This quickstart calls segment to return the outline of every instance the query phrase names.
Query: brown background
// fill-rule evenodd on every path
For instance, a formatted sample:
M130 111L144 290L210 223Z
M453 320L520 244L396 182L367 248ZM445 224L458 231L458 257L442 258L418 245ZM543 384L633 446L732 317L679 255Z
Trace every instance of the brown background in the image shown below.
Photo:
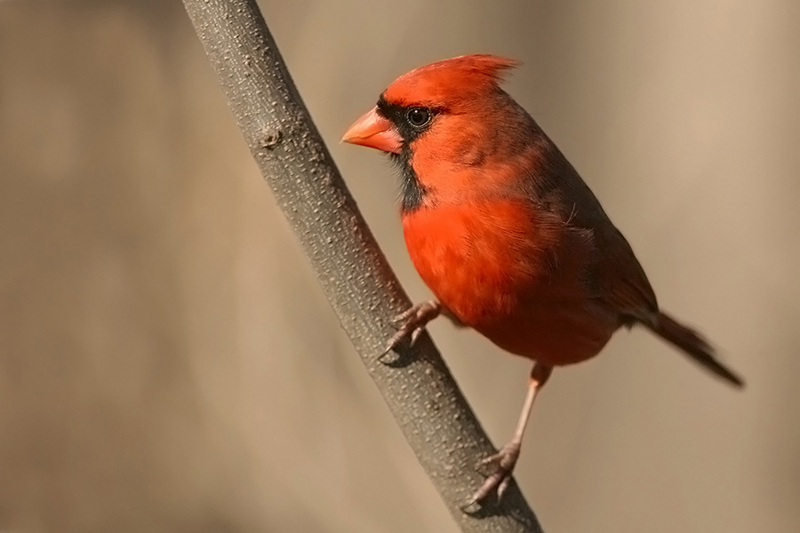
M179 1L10 1L0 1L0 530L10 532L203 531L452 532L455 528L398 432L323 297L238 133ZM667 310L706 330L750 383L744 394L722 386L643 331L621 332L598 359L556 373L537 407L516 475L548 532L788 532L800 530L800 340L799 225L800 169L800 4L791 0L636 2L465 2L303 1L261 3L296 82L368 220L414 300L428 295L406 257L394 204L398 188L391 167L377 152L336 144L342 132L396 76L425 62L470 52L495 52L524 61L506 86L569 156L629 238ZM473 332L457 331L443 320L430 330L495 443L510 437L524 393L528 363L503 354Z

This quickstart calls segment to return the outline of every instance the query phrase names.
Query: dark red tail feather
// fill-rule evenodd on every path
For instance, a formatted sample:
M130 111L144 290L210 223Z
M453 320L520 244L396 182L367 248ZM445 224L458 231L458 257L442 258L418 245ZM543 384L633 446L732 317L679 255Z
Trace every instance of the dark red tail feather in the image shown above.
M664 313L660 313L652 324L646 324L651 330L665 340L679 348L694 360L718 376L739 388L744 387L744 380L716 359L714 348L697 332L680 324Z

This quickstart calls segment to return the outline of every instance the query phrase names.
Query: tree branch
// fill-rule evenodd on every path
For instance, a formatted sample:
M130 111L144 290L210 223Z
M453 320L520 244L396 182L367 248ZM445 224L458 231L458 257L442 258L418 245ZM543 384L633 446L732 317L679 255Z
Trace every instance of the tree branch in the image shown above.
M474 514L466 514L459 508L484 479L474 468L477 460L495 451L427 334L420 338L413 350L403 349L395 362L384 365L376 355L395 331L390 319L411 305L371 234L302 101L255 1L251 0L183 0L187 10L251 152L277 200L301 242L328 299L421 464L463 532L542 532L535 516L514 482L499 505L488 505Z

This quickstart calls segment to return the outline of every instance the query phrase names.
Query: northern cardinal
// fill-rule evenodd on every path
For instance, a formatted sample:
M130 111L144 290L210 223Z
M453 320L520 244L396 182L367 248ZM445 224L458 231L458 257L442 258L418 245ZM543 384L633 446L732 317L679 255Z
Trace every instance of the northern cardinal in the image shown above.
M641 324L726 381L741 388L744 381L715 358L714 349L697 333L659 310L654 291L626 239L610 220L593 193L532 117L499 86L502 74L518 64L512 60L490 55L467 55L422 66L396 79L380 96L376 106L356 121L345 133L343 141L389 152L402 172L401 217L406 244L414 266L436 298L414 306L398 318L399 330L388 342L387 352L409 336L413 342L429 321L442 313L463 325L475 329L504 350L533 360L528 392L514 437L500 451L482 462L495 468L468 503L481 502L494 492L501 497L519 456L523 435L534 400L555 366L574 364L595 356L619 327Z

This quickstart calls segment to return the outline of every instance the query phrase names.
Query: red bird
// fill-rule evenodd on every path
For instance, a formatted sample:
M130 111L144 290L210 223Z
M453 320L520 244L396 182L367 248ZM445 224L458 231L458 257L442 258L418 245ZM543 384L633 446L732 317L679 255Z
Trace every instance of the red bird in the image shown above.
M469 55L433 63L402 75L383 92L376 106L352 125L342 140L389 152L402 171L401 215L406 244L413 264L437 299L414 306L398 318L401 328L388 344L387 352L410 335L412 343L430 320L442 313L478 331L504 350L534 360L527 398L513 439L485 462L496 467L469 502L481 502L494 492L502 496L519 455L523 434L534 399L555 366L574 364L597 355L618 328L641 324L717 375L740 388L744 381L716 359L713 348L697 333L659 310L654 291L626 239L606 215L600 203L569 162L528 113L498 86L503 73L517 65L514 60L488 55Z

